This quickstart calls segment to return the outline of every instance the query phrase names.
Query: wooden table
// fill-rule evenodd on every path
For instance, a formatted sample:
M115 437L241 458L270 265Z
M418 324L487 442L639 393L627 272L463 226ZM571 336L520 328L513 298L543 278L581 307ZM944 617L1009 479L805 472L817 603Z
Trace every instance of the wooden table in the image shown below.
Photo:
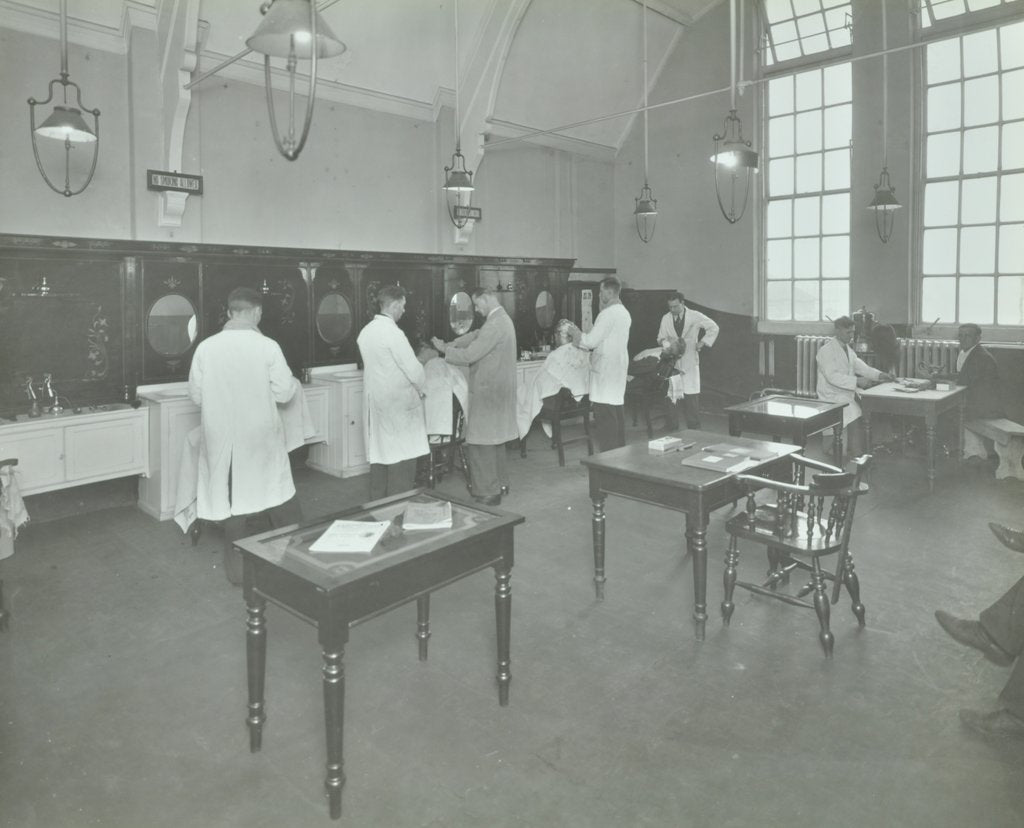
M511 570L513 563L513 527L524 522L524 517L470 504L432 492L413 492L367 504L301 527L293 526L252 536L235 543L244 558L244 593L247 609L248 724L251 752L260 751L265 714L264 690L267 638L265 607L268 600L293 612L317 627L321 649L326 738L326 785L331 819L340 819L343 770L344 672L343 657L350 627L410 601L417 600L417 637L420 660L426 660L429 635L429 601L431 592L487 567L494 567L496 579L497 679L500 706L508 705L510 677ZM395 521L370 554L326 554L309 552L310 545L338 518L349 520ZM411 499L452 502L453 526L449 529L404 532L400 518Z
M594 559L594 581L597 600L603 600L605 579L605 498L610 494L686 513L686 545L693 558L694 616L697 640L703 640L705 636L707 560L706 533L710 512L743 496L745 492L733 475L681 465L682 458L699 452L706 446L725 443L756 449L772 449L778 456L746 468L743 473L776 474L790 470L788 456L799 451L798 446L723 435L694 430L684 430L673 435L695 444L691 449L660 454L650 452L646 443L638 443L598 454L580 461L588 467L590 494L593 506L592 524Z
M846 403L838 403L781 395L775 395L724 408L728 414L729 434L738 437L744 432L772 435L773 441L783 437L804 449L810 436L829 428L833 428L833 457L836 466L842 466L842 443L843 413Z
M925 390L914 392L905 392L894 390L899 383L886 382L858 392L864 419L866 446L871 446L871 416L876 413L883 413L924 418L925 423L927 466L929 490L934 491L935 470L936 432L939 417L950 410L958 413L958 460L963 448L966 395L964 386L955 386L949 391Z

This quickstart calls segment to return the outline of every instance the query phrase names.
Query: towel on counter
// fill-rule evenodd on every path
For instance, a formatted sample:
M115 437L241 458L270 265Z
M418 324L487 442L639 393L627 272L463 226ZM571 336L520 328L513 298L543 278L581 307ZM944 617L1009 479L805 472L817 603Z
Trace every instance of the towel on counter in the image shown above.
M20 493L17 477L18 473L16 468L12 465L0 466L0 560L11 556L14 552L14 540L17 536L19 528L29 520L29 516Z

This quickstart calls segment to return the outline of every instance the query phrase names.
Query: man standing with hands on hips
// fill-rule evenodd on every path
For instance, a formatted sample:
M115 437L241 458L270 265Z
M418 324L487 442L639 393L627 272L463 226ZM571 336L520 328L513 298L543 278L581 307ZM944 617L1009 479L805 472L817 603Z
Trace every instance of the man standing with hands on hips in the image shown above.
M701 390L700 377L699 350L713 346L720 328L711 318L700 312L686 307L684 293L676 292L668 298L668 312L662 318L658 333L658 341L666 350L670 349L679 355L674 367L679 373L671 378L669 395L675 407L680 402L688 429L700 429L699 395Z
M599 451L607 451L625 445L624 397L629 359L627 346L632 317L620 301L621 282L611 275L600 282L601 309L592 329L584 334L578 328L573 331L574 345L591 352L590 396Z

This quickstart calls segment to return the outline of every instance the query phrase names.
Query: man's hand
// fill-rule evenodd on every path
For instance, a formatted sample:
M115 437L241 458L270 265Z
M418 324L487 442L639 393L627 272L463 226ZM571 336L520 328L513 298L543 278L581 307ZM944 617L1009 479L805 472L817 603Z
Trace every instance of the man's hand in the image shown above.
M448 345L442 340L437 337L432 337L431 341L433 346L440 354L445 355Z
M879 379L880 382L892 382L896 380L896 377L886 372L882 372Z
M872 387L875 383L875 381L865 377L858 376L856 379L856 383L858 388L865 389Z

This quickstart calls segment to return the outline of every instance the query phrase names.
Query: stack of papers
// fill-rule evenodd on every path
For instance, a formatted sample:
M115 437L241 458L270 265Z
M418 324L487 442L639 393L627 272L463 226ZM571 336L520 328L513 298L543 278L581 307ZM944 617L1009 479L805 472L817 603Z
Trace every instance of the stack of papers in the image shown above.
M390 525L390 521L377 522L371 521L357 521L335 520L331 525L310 547L310 551L316 553L352 553L367 554L371 552Z
M681 462L686 465L727 474L737 473L761 464L763 461L775 458L777 453L769 449L753 448L728 444L715 444L704 448L700 451L685 458Z
M451 503L447 501L419 502L414 501L407 504L404 513L402 525L405 530L431 530L451 528L453 524Z

